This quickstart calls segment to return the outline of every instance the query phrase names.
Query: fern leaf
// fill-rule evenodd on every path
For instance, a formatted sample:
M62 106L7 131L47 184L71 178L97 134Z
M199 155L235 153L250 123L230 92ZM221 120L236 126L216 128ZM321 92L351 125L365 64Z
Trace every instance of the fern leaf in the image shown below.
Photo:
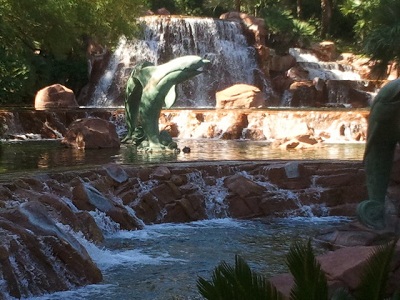
M200 277L197 282L197 286L200 293L203 297L209 300L279 300L283 299L282 295L277 291L275 287L262 276L252 271L244 259L237 255L236 254L234 268L225 262L222 262L215 268L210 282Z
M362 271L361 282L355 293L357 299L362 299L377 300L384 299L388 278L390 270L390 266L394 253L397 240L394 241L385 245L378 246L376 249L368 259L366 264Z
M310 239L306 245L298 243L292 245L286 258L289 269L294 278L294 286L291 291L291 300L321 300L328 299L328 290L326 277L314 255L311 245Z

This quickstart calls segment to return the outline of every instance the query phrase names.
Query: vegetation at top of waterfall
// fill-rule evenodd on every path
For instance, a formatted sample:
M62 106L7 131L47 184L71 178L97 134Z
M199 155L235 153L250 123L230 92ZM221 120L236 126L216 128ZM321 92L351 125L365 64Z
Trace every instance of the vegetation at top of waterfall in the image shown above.
M400 49L399 45L400 39L400 1L396 0L380 0L378 3L374 13L370 17L371 27L365 39L364 47L365 53L371 57L376 62L374 70L377 77L381 77L386 73L388 64L392 59L400 63ZM379 24L379 27L374 25Z
M76 92L87 82L88 73L86 56L88 47L95 42L111 49L122 35L133 36L136 28L135 17L141 14L148 7L140 0L98 0L94 1L78 0L0 0L0 103L17 104L23 102L31 103L34 96L38 89L53 83L61 83L71 88Z
M349 51L366 54L376 62L376 70L385 73L388 61L400 61L398 42L400 38L400 2L396 0L301 0L294 1L280 0L101 0L0 0L0 104L32 104L34 96L39 89L49 84L60 83L70 88L78 95L81 89L88 81L88 70L87 55L89 46L98 44L112 50L121 34L130 37L138 34L135 18L149 9L154 10L164 7L174 14L218 17L224 12L236 10L264 19L268 29L266 44L280 54L287 53L288 48L307 46L312 40L331 39L341 46L340 51Z
M395 293L390 297L385 294L388 281L388 275L390 272L390 265L394 257L395 249L398 240L396 238L394 241L377 247L370 256L366 264L361 273L361 280L357 289L351 293L351 292L342 288L335 290L331 296L329 295L327 279L322 269L313 252L310 240L306 243L302 243L296 242L291 246L286 258L287 265L294 279L294 284L290 293L290 300L322 300L326 299L337 300L381 300L385 299L400 300L400 292ZM197 285L199 292L205 299L212 300L256 300L260 299L265 300L276 300L285 298L265 277L251 270L246 261L236 254L235 259L235 266L232 266L223 261L214 270L211 280L209 281L201 277L198 278Z

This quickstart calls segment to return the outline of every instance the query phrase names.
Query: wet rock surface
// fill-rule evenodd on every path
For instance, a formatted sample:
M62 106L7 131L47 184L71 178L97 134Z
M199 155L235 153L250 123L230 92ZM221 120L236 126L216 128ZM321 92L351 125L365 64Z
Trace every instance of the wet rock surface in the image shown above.
M1 275L6 282L6 293L14 297L22 297L69 289L74 287L102 281L101 273L80 242L78 235L100 246L104 237L103 227L97 222L99 217L108 219L118 229L139 230L147 224L170 222L188 222L212 218L230 217L247 219L260 217L321 216L333 215L354 217L356 205L367 197L364 168L361 162L319 161L256 161L252 162L206 162L140 166L121 166L112 164L88 170L33 175L0 184L0 231L2 238L0 250ZM385 236L350 224L346 231L340 228L332 232L321 232L318 240L330 245L331 249L361 247L369 247L382 241ZM43 280L34 279L30 268L25 267L34 264ZM62 274L55 274L55 268L63 270ZM29 286L20 278L28 278Z
M68 128L62 141L63 144L70 147L81 149L89 149L112 148L120 148L120 140L117 133L116 126L112 123L106 120L99 118L84 118L82 119L78 119L72 122Z

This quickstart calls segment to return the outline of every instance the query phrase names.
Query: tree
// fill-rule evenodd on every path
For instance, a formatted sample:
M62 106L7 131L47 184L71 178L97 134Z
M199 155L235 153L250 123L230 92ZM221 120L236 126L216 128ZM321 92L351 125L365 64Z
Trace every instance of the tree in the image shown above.
M356 35L354 40L362 50L364 54L368 55L375 64L372 70L374 76L378 78L386 76L387 69L389 62L397 62L398 66L400 63L400 51L399 47L400 35L400 21L398 17L400 14L400 2L396 0L367 0L361 1L347 0L341 8L342 14L354 16L355 20L354 31Z
M31 98L37 89L60 80L67 82L80 82L85 75L86 61L86 50L88 41L95 41L108 48L112 48L121 35L131 36L135 34L136 23L135 16L139 15L144 8L143 1L134 0L0 0L0 54L0 102L17 102ZM66 78L58 78L61 74ZM75 89L80 87L71 87Z
M325 38L328 33L330 28L330 24L332 17L332 0L321 0L321 13L322 11L321 20L321 37L324 38Z
M388 65L392 62L397 62L398 67L400 63L400 49L399 45L400 39L400 22L399 18L400 12L400 3L396 0L382 0L374 11L370 20L372 28L370 32L366 36L364 42L364 51L375 63L375 64L372 70L374 75L378 78L386 78Z

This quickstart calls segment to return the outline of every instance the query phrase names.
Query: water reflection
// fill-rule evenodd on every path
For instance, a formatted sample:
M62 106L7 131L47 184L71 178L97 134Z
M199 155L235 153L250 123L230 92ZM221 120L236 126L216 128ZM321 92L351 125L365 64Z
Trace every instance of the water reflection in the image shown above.
M133 146L122 145L120 149L81 150L66 148L60 145L59 141L38 141L10 142L1 144L0 173L7 173L17 171L27 171L70 168L77 168L95 166L113 162L121 164L143 164L175 162L231 160L271 160L275 159L314 160L328 159L335 160L362 160L365 143L339 144L326 144L320 148L290 151L273 148L269 142L261 141L226 140L194 139L186 140L177 140L179 148L187 147L191 149L190 153L178 153L166 152L156 153L138 152Z

